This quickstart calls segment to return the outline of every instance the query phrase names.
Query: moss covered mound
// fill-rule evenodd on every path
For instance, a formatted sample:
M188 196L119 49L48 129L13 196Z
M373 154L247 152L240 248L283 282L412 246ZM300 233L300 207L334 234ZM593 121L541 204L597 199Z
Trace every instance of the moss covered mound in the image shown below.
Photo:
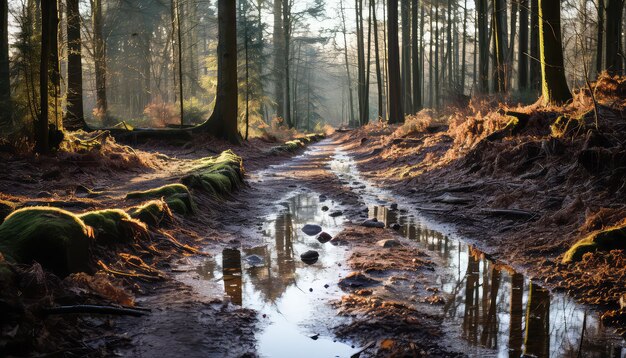
M104 210L92 211L78 216L84 223L94 229L96 238L99 242L108 243L124 243L131 242L138 237L147 234L146 226L141 222L132 218L125 211L118 209L108 209Z
M86 226L82 220L72 213L57 208L45 207L30 207L17 210L7 217L0 227L0 251L10 260L26 264L36 261L45 268L61 276L65 276L74 272L90 272L91 254L90 249L94 233Z
M13 203L8 201L2 200L0 200L0 223L10 214L16 209L16 204Z
M230 150L222 152L219 156L205 158L198 160L194 168L194 173L188 175L182 178L182 182L190 187L199 189L210 193L214 195L219 196L229 193L239 188L243 182L245 173L243 166L243 159Z
M130 209L130 216L146 224L151 227L159 227L173 223L173 216L169 204L163 200L153 200L143 204L143 205L136 207ZM181 200L172 198L172 202L178 203L173 205L175 212L183 215L187 213L187 204Z
M580 261L585 253L599 251L622 250L626 250L626 225L622 225L595 232L577 242L564 255L562 262L567 263Z
M147 200L162 199L166 202L171 211L181 215L185 215L193 213L195 210L195 204L192 196L187 186L183 184L169 184L157 188L144 191L131 192L126 195L126 199L143 199Z
M302 137L298 137L292 140L288 141L281 145L272 147L269 152L275 154L289 152L293 152L305 146L310 143L318 141L326 137L322 134L308 134Z

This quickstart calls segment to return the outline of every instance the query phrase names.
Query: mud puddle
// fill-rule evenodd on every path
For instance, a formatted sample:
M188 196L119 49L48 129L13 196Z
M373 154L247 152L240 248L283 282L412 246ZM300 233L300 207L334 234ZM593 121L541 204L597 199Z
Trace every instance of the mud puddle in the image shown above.
M399 223L401 235L417 243L431 255L437 255L444 266L438 270L437 286L446 297L444 310L446 330L464 340L469 346L468 355L483 355L485 348L492 350L497 357L519 357L523 355L541 357L626 357L626 343L604 326L596 313L576 304L574 300L561 293L551 293L508 266L486 259L485 255L463 241L455 238L448 228L422 218L417 210L411 210L410 199L396 196L369 183L361 177L354 161L345 153L338 150L332 160L331 167L345 185L356 191L368 207L367 216L363 212L362 217L376 218L388 225Z

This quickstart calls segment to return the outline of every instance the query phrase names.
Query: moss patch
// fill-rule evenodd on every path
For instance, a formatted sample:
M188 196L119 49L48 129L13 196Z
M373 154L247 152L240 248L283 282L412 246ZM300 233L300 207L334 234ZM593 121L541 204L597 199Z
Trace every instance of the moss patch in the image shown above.
M162 200L153 200L136 207L130 209L130 216L146 224L151 227L158 227L169 224L173 222L173 216L169 204ZM180 204L173 205L174 209L181 214L185 214L187 210L186 204L179 199L172 199L172 202L180 202Z
M8 201L2 200L0 200L0 223L11 213L16 209L16 204Z
M0 227L0 251L10 260L26 264L37 261L45 268L61 276L65 276L74 272L90 272L91 256L90 249L93 237L93 233L80 218L73 214L64 210L48 207L30 207L17 210L7 217Z
M626 250L626 225L613 227L607 229L595 232L575 243L565 254L562 261L564 263L577 262L582 259L583 255L589 252L594 252L599 250L604 251L608 251L617 249Z
M181 215L186 215L195 212L196 207L191 194L187 186L183 184L170 184L157 188L144 191L131 192L126 195L126 199L144 199L148 200L155 199L163 199L171 211Z
M189 187L196 188L204 191L216 196L220 196L231 192L239 188L243 182L245 171L243 167L243 159L230 150L222 152L219 156L204 158L196 161L194 167L194 173L188 175L182 178L182 182Z
M93 228L95 232L96 238L99 242L110 243L124 243L131 242L136 238L147 233L145 225L141 222L134 219L121 209L108 209L89 212L78 216L83 222Z
M283 153L288 152L293 152L305 146L310 143L318 141L324 138L324 134L308 134L302 137L298 137L292 140L288 141L281 145L275 146L270 149L270 153L275 154Z

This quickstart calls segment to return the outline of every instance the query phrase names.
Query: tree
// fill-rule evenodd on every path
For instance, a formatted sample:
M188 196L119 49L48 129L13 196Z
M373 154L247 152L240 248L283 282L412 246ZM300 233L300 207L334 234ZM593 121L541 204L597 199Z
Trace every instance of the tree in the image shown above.
M12 117L10 82L9 55L9 45L8 16L8 0L4 0L0 5L0 125L7 125L11 123Z
M403 122L404 117L402 108L400 68L400 59L398 39L398 0L388 0L387 18L388 46L388 65L389 77L388 81L389 89L388 101L389 105L389 123L393 124Z
M528 9L529 4L528 0L520 0L520 27L519 34L518 57L518 84L521 91L528 89L528 43L529 7Z
M598 0L597 5L597 15L598 19L597 26L597 31L596 64L596 71L599 75L603 68L604 37L605 17L605 0Z
M570 100L572 96L566 81L564 68L564 64L561 35L560 2L551 0L539 0L539 17L540 53L542 80L542 94L544 104L560 104Z
M197 131L212 133L215 137L227 140L234 144L240 143L241 137L237 129L238 102L237 75L237 44L236 17L237 11L236 2L231 0L218 0L218 46L217 50L218 64L218 78L215 105L212 115L202 124L194 129Z
M478 90L483 93L487 93L489 86L489 78L488 74L489 70L489 52L488 29L488 9L487 0L476 0L476 5L477 17L479 54L478 57Z
M401 15L402 37L402 92L404 113L409 114L412 108L411 99L412 98L411 91L411 47L410 36L411 32L409 19L410 9L409 0L401 0Z
M412 112L416 113L422 108L421 89L422 75L420 65L420 51L418 45L419 28L418 27L418 16L419 0L412 0L411 14L412 30L412 60L413 82L413 108Z
M623 69L622 62L623 53L620 52L621 45L622 17L624 4L624 0L605 0L606 7L605 8L605 52L604 56L605 60L605 68L610 75L620 75Z
M67 71L67 110L64 122L64 127L71 130L86 129L87 126L84 119L83 104L82 64L82 53L79 5L79 0L67 0L66 6L67 16L67 46L68 50Z
M97 115L102 119L104 124L108 124L107 114L108 106L106 88L106 64L105 45L103 27L102 0L91 0L93 35L93 42L94 56L96 91L96 107Z
M284 73L286 64L284 62L285 58L284 54L285 50L284 45L283 22L282 13L282 4L283 0L274 0L273 5L273 34L274 56L274 93L276 105L276 116L283 118L284 116Z
M494 0L493 7L493 28L494 46L495 74L494 87L497 92L501 93L506 91L506 81L505 77L506 73L506 59L507 53L506 38L507 34L506 27L506 2L503 0Z
M539 0L530 0L531 4L530 11L531 38L530 43L530 88L535 90L540 88L541 76L541 71L539 43L539 18L540 20L539 11Z
M39 85L40 91L40 113L35 122L34 134L35 144L35 151L38 153L48 153L50 149L49 146L48 130L49 120L49 88L48 90L50 71L49 65L52 51L56 52L58 50L52 47L53 40L57 35L57 24L54 20L57 12L57 0L51 1L43 1L41 5L41 17L42 31L41 44L40 67L40 81Z
M349 96L349 123L352 123L354 120L354 112L353 95L351 74L350 69L348 57L348 49L347 34L345 16L343 5L343 1L340 1L340 11L342 23L342 31L344 43L344 57L347 76Z
M375 63L376 73L378 101L378 118L382 119L384 114L383 107L383 81L380 62L379 37L378 39L379 34L376 13L376 4L375 0L370 0L374 35L375 57Z

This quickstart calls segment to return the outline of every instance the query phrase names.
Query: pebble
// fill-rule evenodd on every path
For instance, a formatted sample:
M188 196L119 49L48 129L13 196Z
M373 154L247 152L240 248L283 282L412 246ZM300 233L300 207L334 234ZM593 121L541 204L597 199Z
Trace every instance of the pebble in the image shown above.
M310 236L316 235L317 234L321 232L322 230L321 226L312 224L307 224L303 226L302 231L306 234Z

